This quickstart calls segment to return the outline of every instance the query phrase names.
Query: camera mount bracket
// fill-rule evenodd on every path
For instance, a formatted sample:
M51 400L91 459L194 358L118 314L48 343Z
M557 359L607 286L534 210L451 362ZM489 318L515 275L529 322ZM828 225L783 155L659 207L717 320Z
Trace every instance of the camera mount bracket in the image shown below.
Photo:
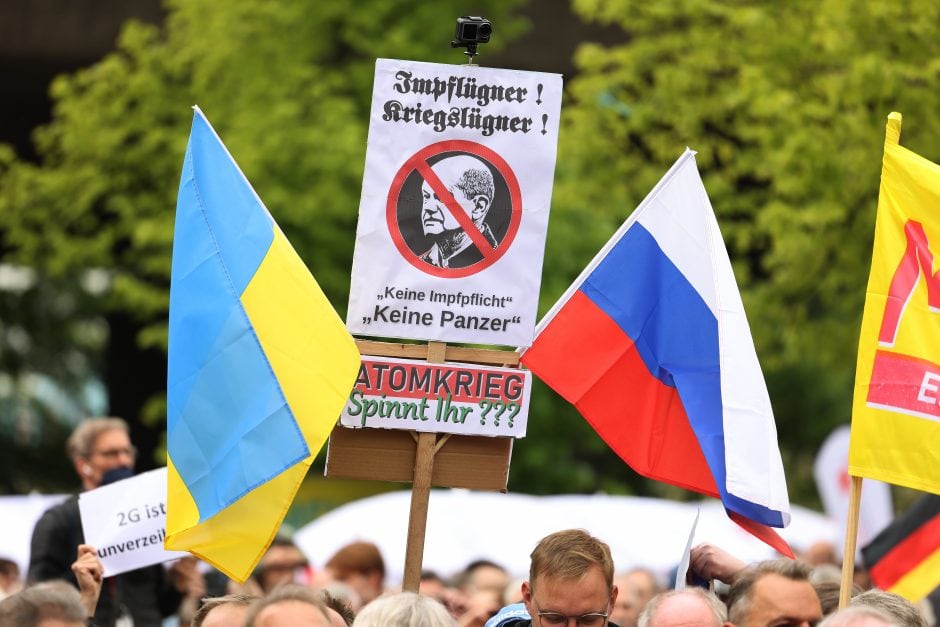
M473 66L473 59L478 53L478 45L484 43L488 43L492 32L492 25L490 21L483 17L473 16L462 16L457 19L454 39L451 43L451 48L466 47L464 54L468 56L468 64Z

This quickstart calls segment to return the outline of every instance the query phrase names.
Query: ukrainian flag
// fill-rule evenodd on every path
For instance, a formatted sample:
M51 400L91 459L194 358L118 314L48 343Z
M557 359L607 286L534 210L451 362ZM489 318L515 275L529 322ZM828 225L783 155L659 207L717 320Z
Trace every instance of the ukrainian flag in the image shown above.
M267 549L313 459L329 435L357 374L361 359L352 337L201 111L196 108L182 172L176 214L170 294L167 439L168 452L167 549L190 551L236 580L244 582Z

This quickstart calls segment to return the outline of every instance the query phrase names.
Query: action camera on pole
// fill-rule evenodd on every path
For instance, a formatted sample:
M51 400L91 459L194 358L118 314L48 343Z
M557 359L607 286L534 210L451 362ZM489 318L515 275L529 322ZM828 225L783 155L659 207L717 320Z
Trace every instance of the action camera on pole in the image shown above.
M471 62L473 58L477 53L477 45L489 42L492 31L492 25L490 21L482 17L472 16L463 16L457 18L455 34L455 38L451 43L452 48L461 47L467 47L465 54L469 57Z

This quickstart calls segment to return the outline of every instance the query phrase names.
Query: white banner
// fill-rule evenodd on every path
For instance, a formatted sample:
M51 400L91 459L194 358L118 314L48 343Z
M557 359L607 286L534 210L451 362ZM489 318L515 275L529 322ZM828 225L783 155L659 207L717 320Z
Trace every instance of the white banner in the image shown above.
M47 510L68 498L68 495L44 495L32 493L28 495L18 495L0 496L0 558L11 559L17 563L24 578L28 570L31 539L35 525L43 514Z
M179 558L190 554L184 552L166 551L163 547L165 532L167 483L167 469L163 467L80 494L79 502L82 525L86 543L95 547L104 566L104 575L108 577L139 568Z
M833 430L821 446L814 463L814 474L818 490L826 513L845 530L847 524L849 504L850 478L848 472L848 459L850 432L850 425L842 425ZM862 483L857 538L857 558L861 557L860 550L893 521L893 508L889 485L873 479L865 479ZM837 548L841 555L843 547L838 544Z
M347 322L350 332L364 335L528 347L533 337L556 153L562 86L561 75L381 59L377 61Z
M521 438L525 436L532 374L527 370L452 363L436 364L423 361L379 358L363 356L359 374L339 420L343 426L357 428L364 427Z
M512 492L504 494L460 489L434 490L429 497L423 567L447 576L461 572L473 559L489 559L507 568L513 578L528 578L531 551L542 537L562 529L582 528L609 544L617 572L641 565L651 568L665 581L688 540L691 519L701 510L695 533L696 543L706 542L719 546L747 563L774 558L775 551L729 520L720 500L681 503L659 499L599 494L536 496ZM403 489L351 502L325 513L295 533L294 540L316 568L321 568L337 550L350 542L366 540L377 544L386 564L386 583L393 586L401 581L411 501L411 490ZM838 541L845 532L819 513L793 505L791 526L778 531L797 552L821 540ZM524 524L505 524L509 521L524 521Z

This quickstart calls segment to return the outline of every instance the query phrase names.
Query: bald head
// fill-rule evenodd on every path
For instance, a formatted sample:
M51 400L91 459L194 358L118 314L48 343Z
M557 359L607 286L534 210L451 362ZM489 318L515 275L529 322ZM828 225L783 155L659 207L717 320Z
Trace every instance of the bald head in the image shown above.
M195 618L193 622L193 627L226 627L232 625L243 625L249 610L249 606L230 603L229 604L219 605L212 608L201 617L197 623Z
M888 615L874 608L868 607L847 607L832 614L819 624L819 627L898 627L902 624L896 622Z
M639 618L638 627L721 627L726 618L726 612L720 600L698 588L690 588L682 591L675 591L659 594L649 602Z
M327 612L327 608L316 592L306 587L294 584L286 584L277 588L250 609L245 622L246 627L332 627Z
M433 165L432 169L448 193L461 208L463 213L479 227L488 213L494 197L494 184L492 174L486 165L476 158L466 155L458 155L445 158ZM439 194L439 188L427 181L423 181L421 190L422 196L422 226L426 235L435 236L451 233L462 230L459 220L443 195Z
M445 158L434 164L431 168L444 184L452 193L456 190L462 192L465 198L471 199L480 194L485 195L491 200L494 194L494 187L492 175L486 165L477 158L467 155L458 155Z

